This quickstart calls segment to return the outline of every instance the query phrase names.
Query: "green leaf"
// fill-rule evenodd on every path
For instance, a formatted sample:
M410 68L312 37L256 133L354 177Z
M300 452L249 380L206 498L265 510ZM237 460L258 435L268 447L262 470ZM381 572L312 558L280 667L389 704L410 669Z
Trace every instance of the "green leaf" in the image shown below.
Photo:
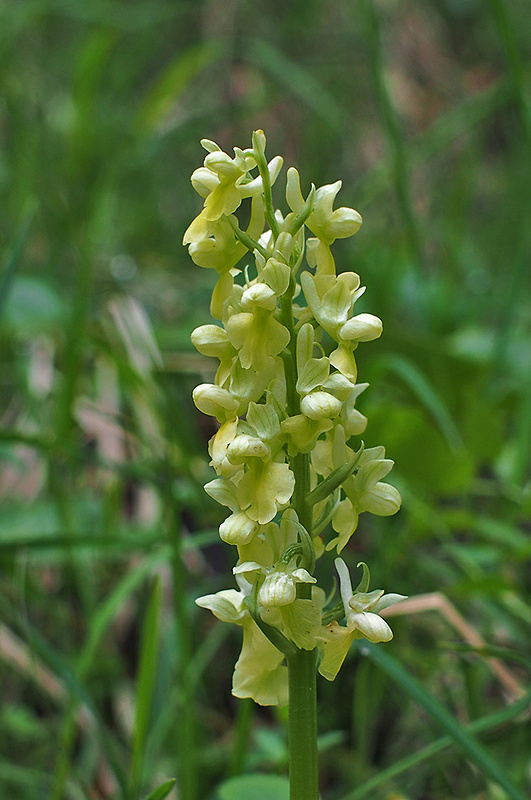
M153 86L145 97L137 113L136 123L139 129L146 132L151 132L163 124L179 98L198 74L221 55L220 45L210 42L194 45L184 52L179 54L161 73Z
M328 498L354 471L359 461L364 449L363 441L360 448L355 454L351 461L336 469L312 490L307 497L307 501L309 505L314 505Z
M263 774L255 774L253 775L245 775L230 779L221 785L218 790L218 796L219 800L288 800L289 796L289 784L288 779L280 776Z
M160 578L156 578L145 617L140 644L140 662L137 680L133 751L130 778L131 795L135 793L141 780L142 770L144 762L146 745L149 729L152 701L157 671L159 636L159 626L162 595L162 587Z
M380 771L354 790L341 798L341 800L362 800L367 797L373 796L376 789L391 781L395 777L429 759L433 759L436 755L450 746L453 742L450 736L445 735L417 751L406 756ZM472 733L488 732L506 723L528 708L531 700L531 691L517 701L499 711L476 720L466 726L466 730Z
M343 108L314 75L295 61L287 57L273 45L260 39L249 39L247 45L245 57L274 79L287 88L294 97L299 99L315 112L319 116L332 128L339 131L343 130L345 116Z
M388 354L380 363L403 380L434 420L451 450L457 450L463 447L461 436L453 419L443 399L420 369L408 359L398 354Z
M34 213L33 207L30 206L23 217L17 232L16 238L13 244L11 253L6 266L0 277L0 319L2 316L3 310L9 296L13 279L16 271L21 261L22 252L28 237L33 219Z
M427 489L436 495L445 496L469 489L475 467L473 453L465 449L454 451L450 449L439 431L425 415L420 408L406 407L395 405L372 409L370 413L372 441L383 441L388 452L399 467L400 473L416 491Z
M160 785L151 792L144 800L164 800L170 792L176 782L176 778L171 778Z
M141 561L136 567L130 569L122 579L117 582L113 590L95 611L90 621L90 627L78 661L78 670L83 679L88 675L97 655L102 640L116 616L126 603L128 599L139 585L154 568L158 564L163 561L164 555L158 552Z
M497 783L507 794L513 800L525 800L524 794L513 782L509 776L494 759L491 753L484 749L472 733L462 725L430 694L397 661L380 647L369 642L364 642L360 649L362 653L366 655L408 694L413 700L421 705L425 710L477 766L481 769L485 776Z

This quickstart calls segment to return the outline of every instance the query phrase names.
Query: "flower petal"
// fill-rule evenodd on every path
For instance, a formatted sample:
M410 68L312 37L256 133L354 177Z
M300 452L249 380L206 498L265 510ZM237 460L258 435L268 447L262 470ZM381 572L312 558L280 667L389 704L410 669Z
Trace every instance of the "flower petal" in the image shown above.
M388 624L377 614L369 612L361 612L351 616L349 620L349 626L354 623L355 627L354 630L359 632L366 638L373 643L390 641L393 637L392 631Z

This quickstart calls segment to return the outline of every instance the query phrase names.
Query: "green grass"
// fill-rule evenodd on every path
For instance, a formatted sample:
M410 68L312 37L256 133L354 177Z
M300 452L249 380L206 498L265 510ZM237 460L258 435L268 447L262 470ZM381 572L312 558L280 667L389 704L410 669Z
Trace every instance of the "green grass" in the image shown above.
M343 179L340 203L356 207L365 219L359 236L338 248L338 266L359 272L367 289L362 308L383 317L384 336L361 353L360 373L371 385L359 405L370 421L365 445L385 443L405 504L397 518L362 520L347 557L370 562L375 584L412 596L441 591L486 644L484 650L467 647L448 619L433 611L394 618L395 641L382 649L356 650L335 682L318 684L323 800L406 798L432 800L524 797L529 791L529 697L511 697L487 659L496 655L523 689L529 681L531 374L530 234L526 213L531 204L530 51L526 6L512 0L452 2L249 2L220 5L214 2L7 0L0 10L0 643L0 672L4 701L0 713L0 796L26 799L238 798L238 791L283 792L286 761L286 713L237 702L230 694L231 672L239 651L238 634L195 607L194 597L226 587L232 556L216 537L221 511L201 490L210 474L206 444L214 429L191 405L191 388L211 374L211 366L192 349L188 334L209 319L210 275L192 264L180 239L199 206L188 177L201 161L200 137L247 148L253 128L264 128L271 157L281 151L301 172L304 188ZM268 773L271 779L240 778L250 773Z

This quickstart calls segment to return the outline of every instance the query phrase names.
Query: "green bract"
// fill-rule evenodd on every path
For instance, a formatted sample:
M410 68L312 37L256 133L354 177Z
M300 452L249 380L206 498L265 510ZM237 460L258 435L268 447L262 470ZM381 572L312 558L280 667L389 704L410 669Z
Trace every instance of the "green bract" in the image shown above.
M383 479L393 467L383 447L364 449L362 441L350 441L364 431L368 421L354 406L367 384L357 383L356 346L380 337L383 323L371 313L354 314L354 305L365 290L354 272L337 273L331 247L336 239L355 235L363 220L353 208L333 208L342 181L301 193L299 173L290 167L286 182L287 213L273 206L271 187L279 175L283 160L277 156L267 163L263 131L255 131L251 149L235 149L233 159L208 139L201 142L208 154L191 182L205 204L184 235L193 262L218 273L210 310L220 324L205 323L192 333L192 343L202 355L219 359L214 381L195 388L192 399L200 411L216 418L220 427L209 443L210 462L217 476L205 486L207 493L231 512L219 527L220 538L239 549L234 573L240 587L199 598L196 603L211 610L218 618L243 626L243 650L234 670L233 691L237 697L251 697L260 704L285 704L288 698L286 656L298 650L319 650L321 675L333 680L354 638L363 636L374 642L390 640L392 632L378 612L402 597L368 590L368 567L359 588L353 594L346 564L337 558L346 627L325 607L325 594L312 574L316 558L332 548L342 551L355 531L362 511L388 516L400 508L400 494ZM250 203L243 228L238 217L243 202ZM328 356L321 342L328 336L335 344ZM334 531L324 543L322 535L329 522Z

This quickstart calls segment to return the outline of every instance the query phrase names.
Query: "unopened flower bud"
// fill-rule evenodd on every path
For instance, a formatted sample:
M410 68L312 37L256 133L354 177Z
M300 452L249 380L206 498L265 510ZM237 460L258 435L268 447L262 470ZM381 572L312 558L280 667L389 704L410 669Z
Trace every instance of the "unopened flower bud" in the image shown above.
M360 510L365 511L382 516L389 516L394 514L401 508L401 497L397 489L389 484L382 482L377 482L373 488L364 492L360 500Z
M341 412L342 404L340 400L327 392L319 391L315 391L305 396L301 402L301 410L304 415L313 420L326 419L331 419L337 416Z
M262 129L258 129L253 132L252 138L253 148L256 152L260 154L265 158L266 138L264 131Z
M191 178L192 186L199 195L205 198L219 185L219 180L215 173L205 167L200 167L193 172Z
M275 254L280 257L287 264L292 254L295 242L296 241L288 231L282 231L277 238L275 242Z
M195 348L202 354L206 356L220 358L218 359L228 358L234 355L235 351L228 339L226 331L218 325L208 324L199 327L194 330L191 335L191 341Z
M268 458L271 456L270 449L261 439L245 434L239 434L230 444L227 449L227 457L232 464L243 464L249 457Z
M277 305L277 298L274 291L265 283L256 283L245 290L242 296L241 304L243 309L250 311L256 306L271 311L275 309Z
M219 534L221 539L227 543L234 545L243 545L249 543L259 529L258 523L252 520L243 512L236 512L229 516L219 527Z
M276 607L286 605L292 603L296 598L296 585L290 574L275 571L266 576L258 594L258 600L259 604L267 607Z
M197 408L202 412L210 416L215 416L218 420L223 421L234 416L239 405L239 401L231 395L229 391L213 384L201 384L194 389L192 394L193 400Z
M288 287L290 278L290 269L288 265L274 258L270 258L264 267L261 272L261 278L271 289L277 297L285 293Z
M382 320L372 314L362 313L348 320L341 328L339 332L340 338L344 340L353 340L363 342L367 342L376 339L382 334L383 328Z

